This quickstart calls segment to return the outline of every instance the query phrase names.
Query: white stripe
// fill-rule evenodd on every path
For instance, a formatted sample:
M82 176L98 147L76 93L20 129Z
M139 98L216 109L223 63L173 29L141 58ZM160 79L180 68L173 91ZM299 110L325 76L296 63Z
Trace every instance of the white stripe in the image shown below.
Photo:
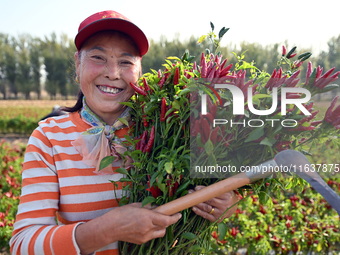
M106 208L108 209L103 209L95 211L77 212L58 212L61 218L74 222L75 221L86 221L91 220L95 218L99 217L106 213L110 211L115 208Z
M101 201L117 199L121 198L123 194L123 190L119 190L113 191L114 190L111 190L107 191L98 192L90 193L74 194L66 195L62 195L60 198L60 203L63 204L70 204L89 203Z
M48 168L30 168L23 171L22 176L23 180L25 178L30 178L46 176L56 176L56 174L52 171L48 170Z
M61 161L56 161L55 163L55 167L59 170L57 171L69 169L71 168L84 169L88 169L89 167L90 166L86 164L82 161L65 160Z
M24 195L28 195L43 192L59 192L59 184L57 183L53 183L49 182L47 183L43 183L28 185L22 187L22 193L21 191L22 196Z
M52 139L57 141L72 140L72 141L77 139L79 137L80 133L78 132L67 133L61 132L53 133L55 132L46 132L46 136L47 136L49 140L53 140Z
M60 186L60 187L75 186L81 185L98 184L103 184L107 183L111 181L119 181L122 177L123 179L124 175L119 173L120 174L106 175L84 176L79 176L69 177L59 178Z
M118 249L118 242L113 242L115 243L112 243L98 250L99 251L97 252L102 251L113 249Z
M18 209L18 214L40 210L49 209L54 209L58 210L59 208L58 203L59 205L59 201L57 200L49 199L45 199L43 200L42 200L27 202L23 204L19 204Z
M15 229L19 229L27 226L34 225L56 225L56 222L54 217L42 217L38 218L31 218L23 219L14 223L14 225ZM21 237L21 232L19 232L18 233ZM25 236L25 234L22 235Z
M35 243L34 248L34 255L41 254L43 255L44 241L48 232L55 226L46 226L48 227L44 228L38 236Z

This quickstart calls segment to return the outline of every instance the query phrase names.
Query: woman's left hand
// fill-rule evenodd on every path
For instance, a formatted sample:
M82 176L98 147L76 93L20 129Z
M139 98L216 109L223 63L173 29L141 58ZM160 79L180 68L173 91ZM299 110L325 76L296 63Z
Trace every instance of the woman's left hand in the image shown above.
M193 207L192 210L198 215L214 223L217 219L219 222L224 219L229 217L236 211L237 207L236 203L239 201L238 196L232 191L223 194L220 196L199 204ZM189 193L191 193L199 190L205 188L205 186L196 186L194 190L189 190Z

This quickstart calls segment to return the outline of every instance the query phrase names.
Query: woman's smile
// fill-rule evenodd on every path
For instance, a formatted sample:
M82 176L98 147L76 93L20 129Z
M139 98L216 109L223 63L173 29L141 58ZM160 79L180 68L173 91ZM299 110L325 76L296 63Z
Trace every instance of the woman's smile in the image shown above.
M113 87L106 85L97 85L97 87L102 93L110 95L116 95L123 91L123 89L118 89L120 88Z

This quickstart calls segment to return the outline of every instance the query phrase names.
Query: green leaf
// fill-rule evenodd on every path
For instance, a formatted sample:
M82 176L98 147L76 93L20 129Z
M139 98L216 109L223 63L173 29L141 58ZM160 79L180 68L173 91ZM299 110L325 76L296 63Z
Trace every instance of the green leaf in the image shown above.
M266 145L271 147L271 145L272 147L274 143L275 145L276 140L272 138L268 138L266 137L259 143L262 145Z
M214 25L211 21L210 24L212 31L214 31Z
M118 181L123 182L131 182L133 181L129 178L122 178Z
M245 61L244 62L243 60L242 65L241 64L238 68L238 70L243 69L258 69L256 67Z
M207 38L207 35L203 35L198 39L197 43L201 44L204 40L205 42L206 36Z
M126 175L128 175L128 171L124 168L119 168L115 170L115 172L120 173Z
M99 171L105 168L111 164L112 164L115 159L115 157L113 156L107 156L103 158L100 163L99 167Z
M190 178L189 180L185 181L182 185L179 186L176 192L176 194L180 194L185 190L186 190L189 185L191 182Z
M218 224L218 238L219 240L223 240L227 232L227 227L225 223L222 222Z
M190 240L192 240L198 237L194 234L190 232L185 232L181 235L182 237L182 238Z
M143 198L142 205L143 207L148 204L155 202L156 199L152 196L150 196L146 197L144 200Z
M326 86L321 90L321 93L324 93L332 90L335 89L339 88L339 85L337 84L330 84Z
M129 124L126 118L119 118L118 120L126 126L127 126L128 128Z
M264 128L262 127L258 128L256 128L252 131L249 133L248 138L244 141L247 142L253 141L258 139L264 135Z
M228 28L223 27L219 32L219 38L221 38L225 35L224 34L230 29Z
M207 154L210 155L213 153L214 147L214 146L211 140L210 139L205 143L204 148Z
M172 60L176 60L180 61L180 59L178 57L174 56L170 56L168 57L167 58L167 59Z
M165 171L169 174L171 174L173 169L173 162L171 161L164 164Z

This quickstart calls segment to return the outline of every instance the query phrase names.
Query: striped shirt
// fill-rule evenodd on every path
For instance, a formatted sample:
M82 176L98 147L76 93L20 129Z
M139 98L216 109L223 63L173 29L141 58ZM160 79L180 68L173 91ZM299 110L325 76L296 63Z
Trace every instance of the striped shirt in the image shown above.
M75 230L77 225L95 218L99 217L118 205L118 200L123 196L122 183L118 183L114 191L114 185L109 181L118 181L123 176L119 173L108 175L98 175L92 172L96 170L82 162L82 157L70 143L77 139L81 133L91 127L81 119L78 112L57 117L49 118L39 123L39 127L33 132L28 142L23 165L23 176L22 191L12 238L10 242L12 254L36 255L41 254L68 255L81 254L75 239ZM95 252L95 255L118 254L118 243L115 242ZM116 131L116 135L123 138L127 133L127 128Z

